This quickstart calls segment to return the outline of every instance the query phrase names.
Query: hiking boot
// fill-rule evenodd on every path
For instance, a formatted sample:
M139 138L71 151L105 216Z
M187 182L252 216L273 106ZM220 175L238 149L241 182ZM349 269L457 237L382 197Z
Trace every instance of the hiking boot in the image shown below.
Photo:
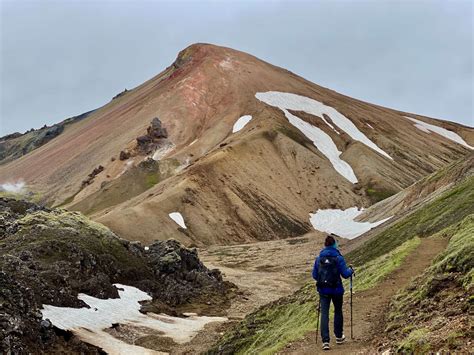
M336 344L342 344L344 343L346 338L345 339L345 335L341 335L343 336L339 338L336 337Z
M323 343L322 348L324 350L330 350L330 346L329 343Z

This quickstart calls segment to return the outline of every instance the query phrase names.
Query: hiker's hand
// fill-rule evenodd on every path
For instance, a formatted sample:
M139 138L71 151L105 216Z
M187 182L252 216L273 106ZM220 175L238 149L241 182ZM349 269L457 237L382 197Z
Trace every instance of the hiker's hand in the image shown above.
M355 276L355 271L352 265L350 263L349 267L352 271L352 275Z

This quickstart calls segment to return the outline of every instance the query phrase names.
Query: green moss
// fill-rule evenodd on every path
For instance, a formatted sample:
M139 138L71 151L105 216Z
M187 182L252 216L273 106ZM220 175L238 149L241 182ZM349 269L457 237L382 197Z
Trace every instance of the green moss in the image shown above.
M385 199L395 194L396 192L384 189L378 189L374 187L370 186L369 185L366 189L366 193L367 195L370 199L372 203L376 203Z
M457 309L458 314L462 314L464 308L468 309L471 301L466 295L472 294L474 286L472 282L472 271L474 267L474 214L466 217L461 221L440 231L434 237L440 237L449 238L449 243L446 249L434 260L432 264L424 273L414 280L411 285L395 296L392 302L388 319L391 330L397 329L409 324L417 328L428 323L428 330L441 332L445 322L440 323L430 320L435 317L443 317L443 312ZM449 333L437 337L446 345L451 348L459 345L457 339L460 335L450 339ZM414 342L409 339L403 339L398 348L405 351L413 350ZM418 311L413 313L414 308ZM432 309L434 304L436 308Z
M348 260L357 265L374 259L389 252L406 241L416 236L423 237L429 236L452 224L456 223L461 220L466 216L474 213L474 177L470 177L458 185L442 194L441 196L399 221L368 241L360 248L358 248L347 255Z
M469 215L460 222L441 231L438 235L450 238L450 241L445 251L439 256L435 260L433 264L428 271L430 274L453 273L460 273L464 275L462 279L463 286L467 289L471 289L474 285L472 281L474 265L474 215Z
M374 287L392 272L401 266L405 258L417 248L421 242L420 238L414 238L408 241L407 241L392 251L369 262L358 268L354 284L354 291L362 291ZM346 289L348 281L345 281Z
M305 335L308 331L315 329L316 325L316 305L317 299L313 284L308 284L293 295L263 307L248 316L240 323L223 337L220 342L213 347L208 353L215 354L223 351L227 353L246 354L273 354L290 342L298 339Z
M421 329L413 330L400 344L397 350L398 352L407 353L427 353L430 349L430 345L427 337L428 335L428 329L424 328Z
M453 332L449 334L448 335L446 341L448 348L453 349L454 349L462 345L463 339L465 336L465 335L459 332Z
M148 173L146 177L146 182L147 188L150 188L157 184L159 182L159 178L157 174L152 173Z
M139 258L131 257L119 238L105 226L90 220L78 212L71 212L59 209L51 212L43 211L37 211L28 214L21 218L17 222L20 228L16 235L0 241L0 246L3 252L19 253L23 250L38 250L43 249L49 251L40 255L43 261L48 262L65 259L64 251L68 251L73 246L90 252L95 255L108 255L123 265L131 267L143 267L143 263ZM34 235L34 240L31 240L30 235ZM50 247L53 242L54 247Z

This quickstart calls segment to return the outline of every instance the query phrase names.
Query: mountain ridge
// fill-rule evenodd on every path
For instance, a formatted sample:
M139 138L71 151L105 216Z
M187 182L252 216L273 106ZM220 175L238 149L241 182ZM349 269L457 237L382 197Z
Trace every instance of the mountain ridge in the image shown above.
M0 181L23 179L31 189L43 194L44 201L82 211L89 206L103 206L101 210L93 210L91 216L125 237L146 242L171 236L187 244L229 243L280 238L299 235L311 229L308 214L319 208L367 207L381 197L394 194L428 174L468 153L468 149L438 134L419 130L405 115L457 133L469 144L474 144L474 129L457 124L392 110L353 99L312 83L284 69L274 66L246 53L206 44L194 44L181 51L174 63L159 74L137 87L124 93L73 126L51 141L23 157L0 167ZM350 165L359 183L353 184L337 173L325 154L298 128L289 122L283 111L258 100L256 94L269 91L296 94L332 108L353 124L356 128L394 159L389 160L344 132L337 133L331 126L334 118L324 114L320 117L298 110L288 112L328 139L340 154L338 159ZM157 143L159 147L153 155L160 166L174 166L166 176L139 174L141 181L121 178L129 171L140 171L140 164L151 157L140 152L137 141L146 131L154 117L159 117L169 137ZM129 189L130 183L145 186L125 201L104 203L117 200L107 187L114 185L117 191ZM167 216L173 212L182 212L189 228L181 229ZM232 127L238 118L249 114L252 118L239 132L231 133ZM89 184L81 186L88 174L94 174Z

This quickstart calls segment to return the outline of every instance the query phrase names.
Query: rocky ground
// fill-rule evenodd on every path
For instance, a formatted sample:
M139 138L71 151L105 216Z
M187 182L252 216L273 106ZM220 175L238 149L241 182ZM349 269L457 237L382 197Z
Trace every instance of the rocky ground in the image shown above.
M142 311L167 312L175 315L195 304L200 305L201 314L212 307L212 313L217 313L228 306L231 284L223 281L219 270L210 270L201 263L195 250L183 248L178 242L172 240L153 243L146 250L142 245L121 239L104 226L90 221L79 213L56 209L50 209L28 202L4 198L0 198L0 352L26 353L31 352L38 353L56 350L78 352L98 352L95 348L75 340L72 336L56 329L46 320L42 320L40 310L43 304L66 307L82 307L86 306L76 298L79 292L103 299L119 297L113 283L120 283L136 287L152 295L154 300L143 306Z

